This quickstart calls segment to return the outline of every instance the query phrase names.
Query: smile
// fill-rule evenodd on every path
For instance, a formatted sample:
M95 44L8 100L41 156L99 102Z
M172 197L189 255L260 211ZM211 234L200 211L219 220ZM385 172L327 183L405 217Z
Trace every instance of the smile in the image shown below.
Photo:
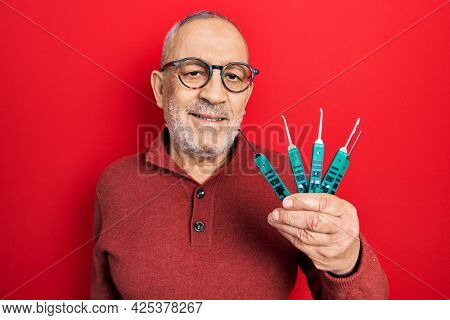
M223 121L228 119L226 118L221 117L206 115L202 114L188 113L191 115L199 119L204 120L211 122L218 122Z

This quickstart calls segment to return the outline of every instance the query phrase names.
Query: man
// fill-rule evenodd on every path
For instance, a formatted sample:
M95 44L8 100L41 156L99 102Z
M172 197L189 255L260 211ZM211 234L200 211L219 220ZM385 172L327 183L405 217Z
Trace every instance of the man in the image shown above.
M92 277L91 298L99 299L286 299L295 284L298 266L306 275L313 297L317 299L382 299L388 296L388 283L375 255L359 232L357 210L350 203L333 195L321 194L294 194L284 199L282 206L253 163L253 151L238 132L258 71L248 63L247 45L238 28L227 18L217 13L202 11L187 17L178 23L169 31L163 46L161 70L152 72L151 83L158 106L163 109L166 126L147 151L119 159L105 169L97 185L94 228L96 236ZM256 147L275 163L285 163L286 156ZM295 185L287 170L281 170L283 178L292 191Z

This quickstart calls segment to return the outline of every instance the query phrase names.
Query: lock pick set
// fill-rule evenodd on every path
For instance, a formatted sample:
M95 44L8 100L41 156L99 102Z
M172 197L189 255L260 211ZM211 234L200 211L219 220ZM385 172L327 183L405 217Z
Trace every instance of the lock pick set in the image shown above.
M299 193L322 193L335 194L350 164L350 156L363 130L360 130L350 150L348 150L349 145L361 120L358 118L350 135L347 140L345 145L338 150L325 174L322 179L324 154L325 146L322 137L323 111L320 107L320 119L319 124L318 137L313 145L310 170L309 181L308 182L300 151L293 143L289 131L286 118L282 116L284 123L289 144L288 149L288 155L298 194ZM259 170L265 178L270 186L278 197L282 200L291 194L287 187L264 154L258 153L251 142L250 142L242 131L238 129L255 153L254 160Z

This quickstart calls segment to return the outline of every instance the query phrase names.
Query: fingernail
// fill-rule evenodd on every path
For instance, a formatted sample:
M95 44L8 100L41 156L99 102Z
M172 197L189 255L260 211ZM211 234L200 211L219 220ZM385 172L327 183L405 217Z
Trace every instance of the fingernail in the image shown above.
M293 203L292 199L288 198L286 198L283 202L284 207L288 208L292 207Z
M279 219L279 212L278 210L274 210L272 213L272 219L276 221Z

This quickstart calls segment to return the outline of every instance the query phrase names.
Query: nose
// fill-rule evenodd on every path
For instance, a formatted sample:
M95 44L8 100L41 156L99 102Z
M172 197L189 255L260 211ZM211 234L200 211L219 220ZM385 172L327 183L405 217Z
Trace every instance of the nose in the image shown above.
M226 90L223 85L221 79L220 74L220 70L213 70L211 78L207 84L204 87L200 88L199 97L206 100L211 104L215 105L216 104L224 103L226 100Z

